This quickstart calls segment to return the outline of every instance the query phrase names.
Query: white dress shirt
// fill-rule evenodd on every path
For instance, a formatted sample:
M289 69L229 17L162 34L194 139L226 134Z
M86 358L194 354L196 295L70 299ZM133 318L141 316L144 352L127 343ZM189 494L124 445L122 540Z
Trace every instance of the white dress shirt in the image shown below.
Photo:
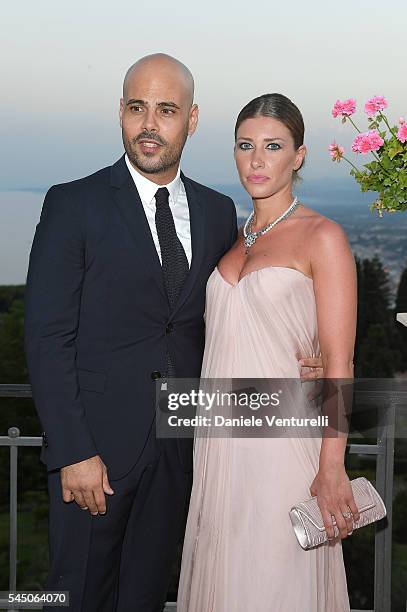
M127 166L137 188L146 216L157 252L161 263L161 251L155 223L155 214L156 210L155 193L161 187L166 187L169 192L169 203L171 211L173 215L176 232L179 239L184 249L190 266L192 257L189 208L185 188L180 177L180 171L179 167L176 177L168 185L158 185L140 174L132 165L126 153L125 158Z

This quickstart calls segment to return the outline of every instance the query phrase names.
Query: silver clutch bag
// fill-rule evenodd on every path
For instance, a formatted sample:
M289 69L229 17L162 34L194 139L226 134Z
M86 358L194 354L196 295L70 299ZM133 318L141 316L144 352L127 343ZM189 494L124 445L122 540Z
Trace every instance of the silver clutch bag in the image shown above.
M310 549L323 543L328 540L322 517L317 501L317 497L313 497L292 507L289 513L296 537L299 543L303 549ZM353 529L356 529L381 519L386 516L386 508L379 494L370 482L364 477L359 477L350 482L352 489L355 502L360 514L360 518L357 523L353 522ZM339 533L334 517L332 518L335 538Z

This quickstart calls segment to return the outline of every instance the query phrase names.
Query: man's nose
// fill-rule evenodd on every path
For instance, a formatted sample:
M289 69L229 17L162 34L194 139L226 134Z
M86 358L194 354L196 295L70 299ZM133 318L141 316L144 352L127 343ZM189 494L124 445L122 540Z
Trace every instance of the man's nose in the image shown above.
M156 115L153 109L148 109L145 114L144 119L144 124L143 126L146 131L158 131L158 125Z

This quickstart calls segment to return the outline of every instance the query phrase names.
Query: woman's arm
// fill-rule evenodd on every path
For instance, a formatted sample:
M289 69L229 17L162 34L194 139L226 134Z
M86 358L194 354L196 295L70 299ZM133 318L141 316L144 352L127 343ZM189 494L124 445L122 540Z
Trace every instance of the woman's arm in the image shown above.
M356 330L357 308L357 287L355 262L345 233L339 225L329 219L323 218L318 221L313 234L311 260L311 265L316 303L319 339L325 379L353 379L353 359ZM318 473L311 486L311 495L317 495L328 537L332 538L334 534L331 517L334 516L342 538L352 531L352 518L344 519L343 514L351 511L357 521L359 517L352 491L344 466L344 458L347 438L347 434L338 427L337 431L322 439ZM332 401L337 402L338 395Z

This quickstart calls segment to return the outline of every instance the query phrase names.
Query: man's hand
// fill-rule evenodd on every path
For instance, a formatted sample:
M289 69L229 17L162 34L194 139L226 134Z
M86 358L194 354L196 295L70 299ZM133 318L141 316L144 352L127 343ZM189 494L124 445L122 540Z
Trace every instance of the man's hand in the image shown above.
M323 378L324 375L322 359L321 355L316 358L304 358L299 360L300 365L304 368L312 368L312 370L304 372L301 369L301 379L305 380Z
M98 454L88 459L62 468L60 472L63 497L64 502L71 502L75 500L78 505L84 510L88 509L92 515L102 514L106 514L106 508L105 493L111 495L114 493L109 483L107 473L107 468Z

